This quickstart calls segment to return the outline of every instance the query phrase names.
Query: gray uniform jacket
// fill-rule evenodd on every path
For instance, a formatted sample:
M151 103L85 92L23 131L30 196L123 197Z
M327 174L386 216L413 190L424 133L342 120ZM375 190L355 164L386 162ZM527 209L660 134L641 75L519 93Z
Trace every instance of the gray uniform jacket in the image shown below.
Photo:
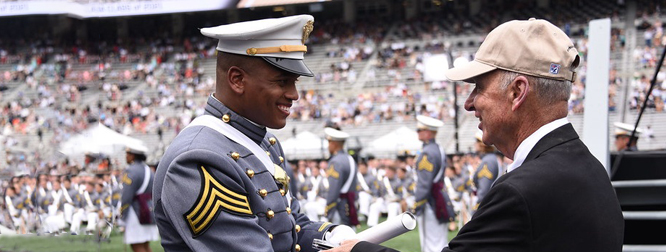
M340 224L351 225L350 215L351 208L355 208L354 204L349 204L348 200L341 196L343 187L351 175L352 177L352 181L347 192L353 192L355 195L356 185L356 168L352 172L352 167L350 167L349 156L344 150L340 150L329 159L327 172L329 184L329 190L326 199L327 203L326 208L326 214L329 220L332 220L335 213L338 212L341 219L341 223L335 223Z
M334 225L311 222L300 210L298 200L290 200L292 196L281 190L282 186L257 157L246 147L230 140L214 129L203 126L187 127L174 139L162 158L157 169L153 191L153 199L155 203L155 215L163 246L166 251L297 251L313 251L312 239L322 239L326 231ZM208 100L205 113L220 119L244 134L267 152L276 167L285 168L283 152L279 143L265 128L256 125L232 111L212 96Z
M375 197L378 197L380 188L378 182L377 177L368 172L367 174L363 175L363 178L368 187L370 191L366 192ZM365 189L360 185L360 181L357 181L357 185L356 188L357 192L362 191Z
M79 192L79 191L74 188L71 188L68 190L67 191L72 201L73 206L79 208L81 208L83 203L82 198Z
M497 179L499 171L498 157L493 153L488 153L483 156L478 168L473 179L476 187L477 202L481 202L490 189L494 181Z
M442 155L438 144L432 139L424 143L422 152L419 155L416 160L416 170L418 178L415 193L415 212L418 216L422 214L426 203L430 205L434 210L435 206L435 201L431 194L432 183L443 182L443 176L440 176L439 181L434 181L435 177L441 169L442 169L446 166L442 162Z
M135 198L144 182L146 172L145 169L148 166L142 161L136 161L128 166L121 179L123 184L121 196L121 219L126 221L129 213L129 207L131 206L138 219L138 215L140 212L139 200ZM149 170L149 178L148 184L144 192L151 192L154 181L154 174ZM153 201L148 201L148 206L153 208Z

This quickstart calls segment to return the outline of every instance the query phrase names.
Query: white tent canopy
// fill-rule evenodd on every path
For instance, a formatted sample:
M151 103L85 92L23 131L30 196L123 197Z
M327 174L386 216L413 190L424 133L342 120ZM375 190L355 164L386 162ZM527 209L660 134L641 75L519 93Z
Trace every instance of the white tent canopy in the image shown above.
M111 155L124 150L127 145L144 145L143 141L119 133L111 129L100 123L87 129L79 134L72 137L60 145L59 151L69 157L75 157L83 155L87 153L97 153Z
M287 159L321 159L326 158L328 151L328 141L321 137L309 131L305 131L298 134L294 137L281 142L282 147L284 152Z
M418 134L416 131L412 130L405 126L403 126L395 130L370 142L368 146L364 149L364 153L368 154L372 154L378 157L394 157L405 151L410 151L410 153L417 153L422 147L422 142L418 140Z

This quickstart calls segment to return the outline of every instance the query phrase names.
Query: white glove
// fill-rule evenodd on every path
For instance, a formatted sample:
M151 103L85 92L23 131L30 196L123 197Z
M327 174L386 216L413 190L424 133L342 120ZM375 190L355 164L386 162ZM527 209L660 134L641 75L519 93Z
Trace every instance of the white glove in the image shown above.
M326 241L336 246L339 246L343 241L347 240L352 239L355 237L356 233L351 227L344 225L339 225L334 227L331 231L327 232L326 231L325 237L324 237Z

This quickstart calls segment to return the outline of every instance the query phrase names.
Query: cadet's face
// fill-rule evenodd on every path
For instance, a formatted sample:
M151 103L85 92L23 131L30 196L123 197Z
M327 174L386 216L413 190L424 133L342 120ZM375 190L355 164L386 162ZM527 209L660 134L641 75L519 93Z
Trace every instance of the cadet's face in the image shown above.
M511 125L509 118L507 115L511 110L511 101L507 98L506 91L501 89L501 80L499 72L495 71L474 78L476 84L474 89L465 102L464 106L467 111L474 111L476 116L479 120L478 128L483 131L483 142L488 145L497 145L502 143L501 137L512 137L505 132L512 131L505 126Z
M619 151L620 151L626 148L629 141L630 137L619 135L620 136L616 136L615 141L616 150Z
M248 99L249 104L245 104L250 108L245 108L248 113L243 114L252 121L270 128L278 129L283 128L286 124L286 119L290 114L290 110L293 101L298 100L299 97L296 85L299 75L283 71L263 61L263 64L259 64L247 74L245 89L245 94Z

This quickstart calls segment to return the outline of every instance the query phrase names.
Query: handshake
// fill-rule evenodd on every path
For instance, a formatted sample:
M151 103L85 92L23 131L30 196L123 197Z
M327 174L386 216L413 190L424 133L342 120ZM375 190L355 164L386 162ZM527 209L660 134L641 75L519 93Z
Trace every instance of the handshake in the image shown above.
M326 250L335 248L341 246L345 249L350 249L359 241L365 241L378 244L391 239L404 233L413 230L416 226L416 220L414 215L409 212L405 212L397 216L387 220L373 227L356 234L354 230L349 226L341 225L335 227L324 235L323 240L315 239L313 242L313 248L320 250Z

